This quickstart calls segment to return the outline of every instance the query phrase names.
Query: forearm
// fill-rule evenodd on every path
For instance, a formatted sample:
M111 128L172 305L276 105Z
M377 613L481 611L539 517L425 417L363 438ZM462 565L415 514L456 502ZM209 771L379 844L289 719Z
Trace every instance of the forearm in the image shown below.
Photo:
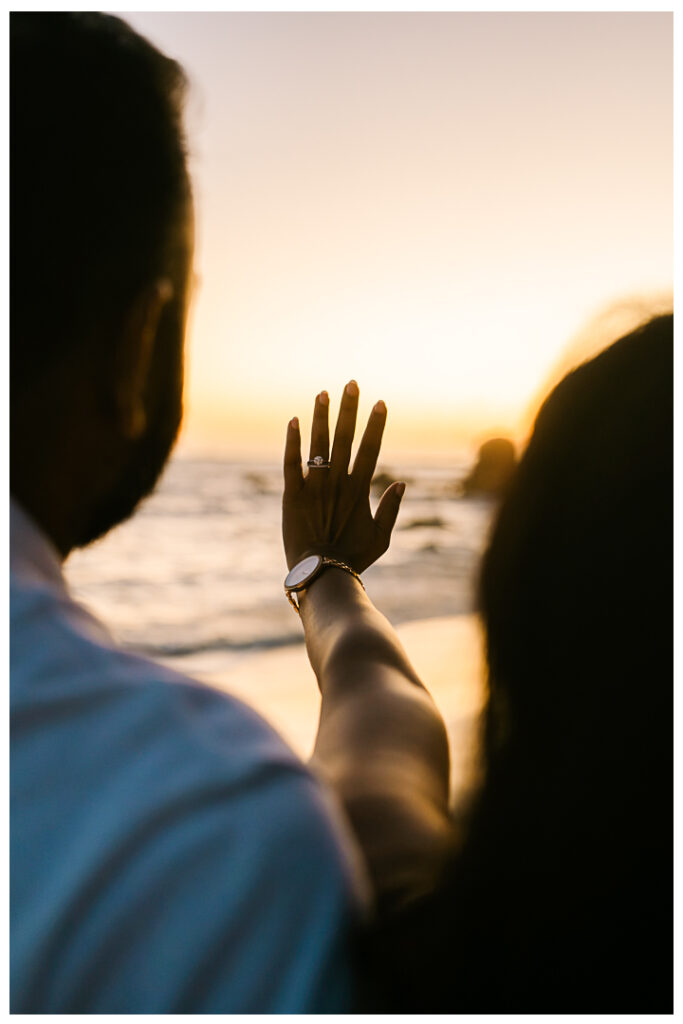
M354 683L348 672L349 664L367 662L369 657L375 662L391 663L413 686L423 689L423 685L411 665L393 629L384 616L375 608L362 587L349 573L337 568L329 568L300 596L300 608L308 655L322 692L332 698L340 690L346 694Z
M308 652L322 695L320 723L312 763L338 793L364 852L380 904L393 906L430 886L451 833L448 816L449 756L444 723L387 621L372 605L356 579L342 569L328 568L310 582L300 602ZM370 486L377 463L387 411L381 400L374 405L349 473L358 402L358 384L350 380L343 393L329 461L329 395L321 391L314 406L308 475L302 473L300 428L297 417L288 423L284 460L283 540L292 583L309 578L304 556L324 553L362 572L387 550L406 484L396 481L385 490L373 515L370 505Z
M358 583L342 570L327 570L300 600L309 656L322 693L321 716L312 763L339 795L365 855L380 901L394 901L416 894L429 883L451 834L448 813L449 754L445 728L437 709L409 661L392 627L372 604Z

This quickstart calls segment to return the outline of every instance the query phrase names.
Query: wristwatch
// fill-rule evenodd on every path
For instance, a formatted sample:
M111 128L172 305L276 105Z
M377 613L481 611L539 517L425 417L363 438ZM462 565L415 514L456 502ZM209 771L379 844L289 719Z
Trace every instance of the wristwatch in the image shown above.
M363 586L362 580L357 572L347 564L339 560L321 555L311 555L302 559L290 570L285 579L284 584L285 593L293 608L300 614L298 602L293 595L306 589L326 568L331 567L339 568L351 574Z

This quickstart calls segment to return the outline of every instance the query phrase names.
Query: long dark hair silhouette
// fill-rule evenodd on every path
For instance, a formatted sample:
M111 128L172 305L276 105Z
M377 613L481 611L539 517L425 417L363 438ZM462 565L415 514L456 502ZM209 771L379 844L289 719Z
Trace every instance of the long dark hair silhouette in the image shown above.
M461 848L453 857L437 892L393 921L382 923L364 949L366 959L384 982L384 1008L405 1012L671 1012L673 1003L673 856L672 611L673 557L673 316L661 316L623 338L568 375L546 399L495 523L481 571L481 611L486 628L489 684L484 747L485 780Z

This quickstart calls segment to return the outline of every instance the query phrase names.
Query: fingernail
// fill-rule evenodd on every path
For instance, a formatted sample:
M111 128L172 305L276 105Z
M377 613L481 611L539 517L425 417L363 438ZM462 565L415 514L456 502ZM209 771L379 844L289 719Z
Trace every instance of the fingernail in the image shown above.
M356 397L359 392L358 386L355 380L351 380L346 386L345 390L347 395L351 397Z
M382 413L386 412L386 407L385 403L380 399L375 405L373 409L374 413Z
M290 427L293 429L297 430L299 427L299 422L298 417L295 417L291 419L290 423Z
M396 490L399 498L402 498L405 492L406 486L405 481L398 484Z
M319 395L319 401L321 405L327 405L329 402L329 396L327 391L322 391Z

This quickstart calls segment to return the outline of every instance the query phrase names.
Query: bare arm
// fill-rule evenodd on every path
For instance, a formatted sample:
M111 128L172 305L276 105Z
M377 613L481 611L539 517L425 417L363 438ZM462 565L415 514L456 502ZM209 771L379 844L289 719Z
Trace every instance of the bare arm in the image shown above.
M415 672L392 627L370 601L358 581L342 569L328 568L300 595L300 606L309 657L322 693L320 721L312 763L339 795L364 853L379 903L392 906L428 889L451 836L448 814L449 755L445 727L434 703ZM283 528L289 568L307 553L323 553L343 561L360 573L387 549L404 487L394 483L382 498L374 518L369 511L369 485L375 467L386 415L382 402L373 410L351 474L348 468L358 397L347 389L343 398L329 470L314 469L302 477L298 423L289 423L286 453ZM327 401L317 397L310 454L327 457Z

